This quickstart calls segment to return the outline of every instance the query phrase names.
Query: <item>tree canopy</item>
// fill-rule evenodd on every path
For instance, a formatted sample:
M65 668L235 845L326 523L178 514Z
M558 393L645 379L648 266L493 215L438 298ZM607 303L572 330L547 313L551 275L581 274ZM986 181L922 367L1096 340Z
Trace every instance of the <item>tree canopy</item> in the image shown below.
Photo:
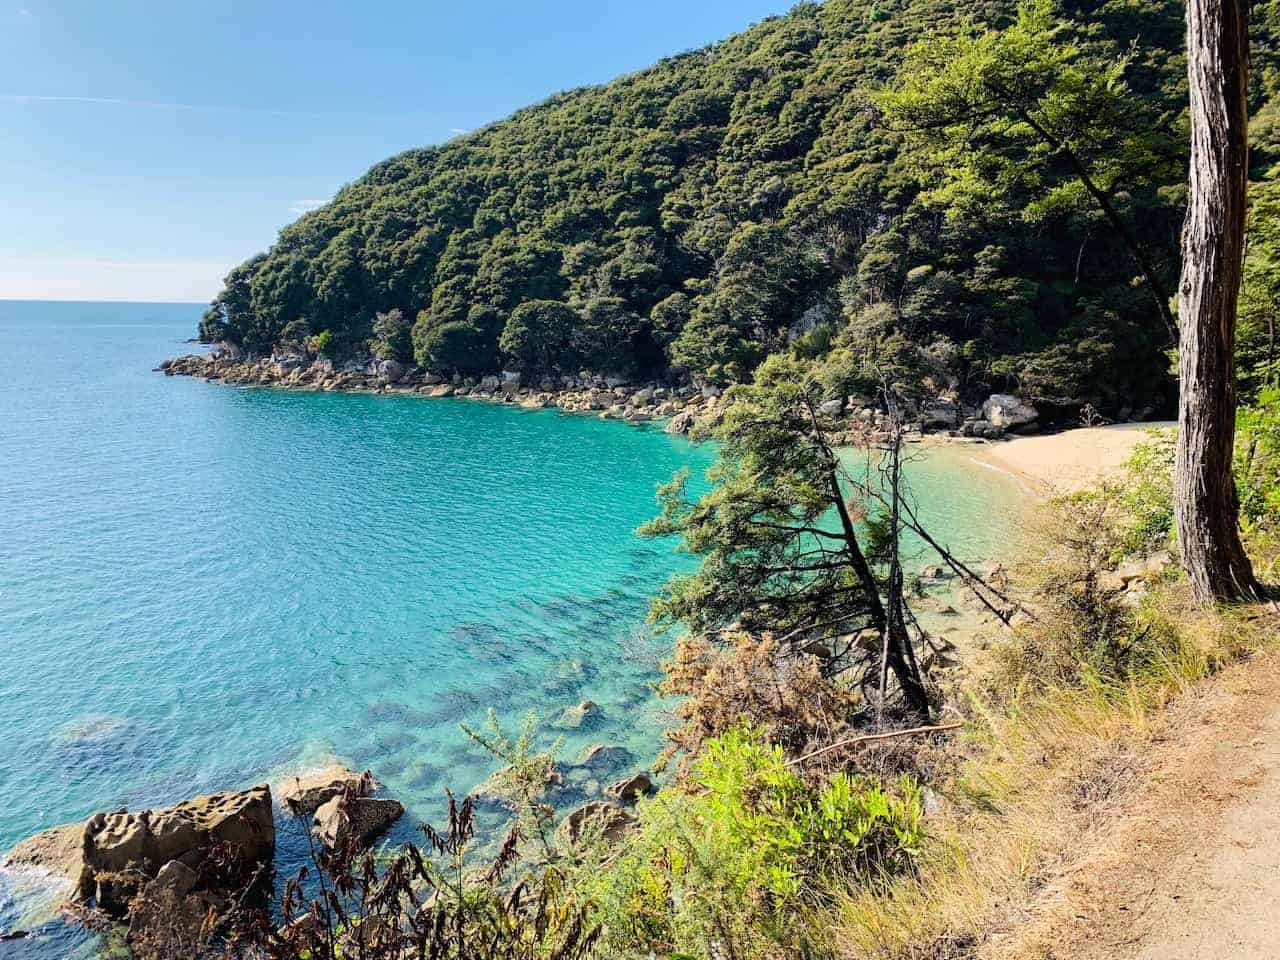
M676 365L704 380L725 384L747 380L764 357L805 336L810 350L891 353L945 390L1013 389L1040 398L1086 400L1103 409L1149 405L1173 395L1164 352L1170 341L1150 294L1178 273L1177 233L1185 200L1186 102L1181 6L1176 0L1064 0L1022 8L1013 0L831 0L800 5L715 45L678 55L604 85L563 93L456 140L391 157L283 230L275 246L233 270L202 323L201 335L262 352L329 332L332 353L404 355L441 372L483 373L514 367L556 372L661 373ZM980 75L1006 83L1055 140L1038 137L1014 111L973 116L972 148L959 137L925 137L885 114L873 93L899 81L906 62L983 68ZM1276 72L1269 15L1258 17L1257 110ZM557 317L555 339L530 352L526 304L540 304L538 320ZM1070 166L1074 155L1132 236L1124 236ZM945 70L938 86L903 86L921 104L949 95ZM375 322L395 313L415 320L408 334Z

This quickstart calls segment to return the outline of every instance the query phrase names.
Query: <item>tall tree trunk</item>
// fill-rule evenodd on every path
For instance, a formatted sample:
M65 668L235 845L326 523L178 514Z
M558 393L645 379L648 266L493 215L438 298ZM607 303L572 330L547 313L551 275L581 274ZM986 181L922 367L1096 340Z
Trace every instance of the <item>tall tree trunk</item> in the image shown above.
M1180 405L1175 480L1175 507L1182 559L1198 602L1256 598L1261 592L1239 537L1237 495L1231 470L1237 396L1235 362L1235 322L1243 259L1248 158L1246 89L1248 53L1247 0L1187 0L1187 42L1192 126L1189 206L1182 236L1183 264L1180 286Z

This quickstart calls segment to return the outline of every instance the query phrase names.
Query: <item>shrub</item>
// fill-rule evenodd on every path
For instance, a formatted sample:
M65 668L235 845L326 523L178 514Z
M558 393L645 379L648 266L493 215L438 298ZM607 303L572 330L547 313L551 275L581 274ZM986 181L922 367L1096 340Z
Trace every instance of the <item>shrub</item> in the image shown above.
M1275 527L1280 519L1280 388L1273 387L1262 390L1256 404L1238 412L1238 432L1235 461L1235 471L1240 498L1242 518L1248 524L1265 528Z
M326 329L316 336L315 343L315 347L318 353L327 358L332 359L336 358L336 346L335 339L331 331Z
M664 694L683 698L674 711L682 724L667 734L675 748L693 757L708 741L748 722L771 742L793 753L806 749L816 737L827 739L838 736L847 728L858 707L856 694L823 675L816 658L784 654L773 640L739 632L730 634L721 645L701 637L684 636L677 642L673 658L663 666L666 676L660 689Z
M1061 498L1048 507L1039 536L1045 553L1029 567L1027 584L1034 598L1035 621L1019 627L1013 639L1003 650L995 683L1006 690L1028 684L1042 688L1054 685L1076 686L1096 680L1107 682L1136 678L1165 654L1178 639L1143 619L1123 597L1113 569L1116 558L1126 553L1124 545L1134 528L1120 488L1106 487Z
M589 863L580 870L580 884L599 906L606 952L622 955L641 953L750 957L792 955L805 936L797 907L827 902L850 884L873 884L911 869L924 837L920 791L912 779L902 778L889 790L868 779L842 773L811 787L788 764L780 747L768 744L760 731L741 726L705 744L686 789L668 789L638 808L639 828L607 865Z

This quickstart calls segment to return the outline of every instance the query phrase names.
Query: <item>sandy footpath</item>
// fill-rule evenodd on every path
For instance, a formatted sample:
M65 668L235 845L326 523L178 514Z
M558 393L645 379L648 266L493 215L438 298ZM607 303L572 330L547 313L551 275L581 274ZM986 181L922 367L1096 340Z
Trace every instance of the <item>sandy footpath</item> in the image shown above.
M1280 659L1274 654L1248 660L1190 693L1168 716L1169 722L1135 756L1117 752L1115 763L1130 780L1124 801L1114 817L1098 816L1067 859L1049 870L1039 901L1021 924L995 937L971 955L984 960L1276 960L1280 953Z
M1117 471L1150 430L1175 426L1173 422L1143 422L1074 429L1055 434L1018 437L989 444L974 445L970 448L975 459L1009 471L1045 493L1061 494L1082 488Z

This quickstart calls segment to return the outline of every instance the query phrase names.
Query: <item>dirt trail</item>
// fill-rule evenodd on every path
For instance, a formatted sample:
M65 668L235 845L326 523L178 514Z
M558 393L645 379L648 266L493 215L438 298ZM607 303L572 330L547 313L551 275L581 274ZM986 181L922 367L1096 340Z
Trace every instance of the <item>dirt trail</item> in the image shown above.
M1078 852L1062 866L1043 893L1031 919L989 942L981 957L1004 960L1275 960L1280 957L1280 657L1273 655L1237 666L1177 707L1170 724L1140 759L1139 781L1118 813L1083 838Z

